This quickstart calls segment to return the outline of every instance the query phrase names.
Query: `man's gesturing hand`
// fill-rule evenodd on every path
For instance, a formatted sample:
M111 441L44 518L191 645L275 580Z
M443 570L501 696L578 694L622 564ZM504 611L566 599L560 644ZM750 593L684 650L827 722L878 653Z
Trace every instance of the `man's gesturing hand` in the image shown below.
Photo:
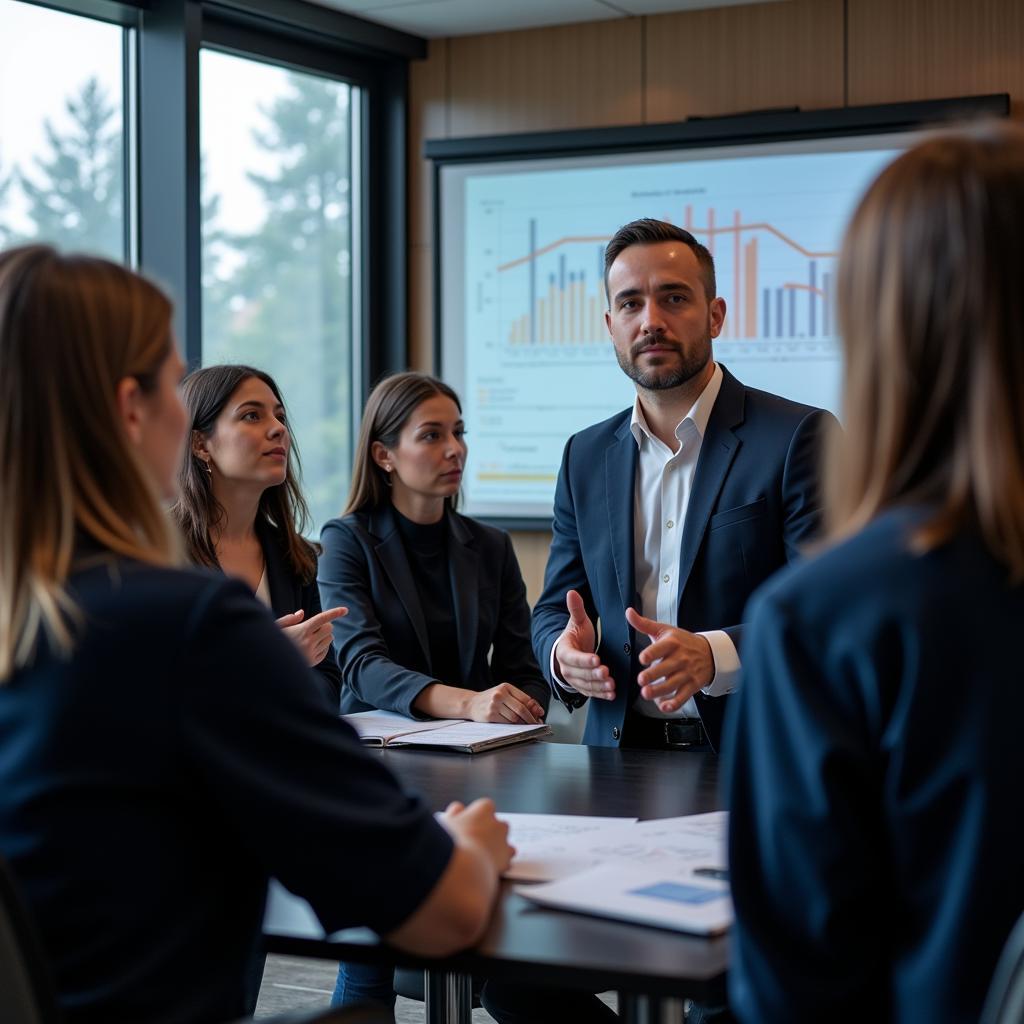
M643 617L630 607L626 612L627 621L634 629L647 635L653 643L639 654L639 662L645 667L637 677L643 699L654 700L662 712L675 712L696 692L711 682L715 672L714 659L709 642L703 636Z
M615 684L607 667L603 665L594 653L596 638L594 627L586 613L583 600L578 592L571 590L567 594L567 606L570 617L568 624L556 643L555 658L558 670L563 680L580 693L595 698L610 700L615 699Z

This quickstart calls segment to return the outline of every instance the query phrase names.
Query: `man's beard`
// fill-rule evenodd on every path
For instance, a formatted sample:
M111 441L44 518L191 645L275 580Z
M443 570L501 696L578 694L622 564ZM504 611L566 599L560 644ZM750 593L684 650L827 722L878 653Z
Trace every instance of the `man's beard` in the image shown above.
M664 390L679 387L698 375L707 365L712 355L712 340L709 333L701 345L697 347L687 356L682 346L675 342L648 339L634 343L626 354L615 350L617 360L624 373L639 386L648 390ZM659 367L644 371L640 370L636 362L643 351L655 344L659 347L672 349L679 354L680 360L675 368Z

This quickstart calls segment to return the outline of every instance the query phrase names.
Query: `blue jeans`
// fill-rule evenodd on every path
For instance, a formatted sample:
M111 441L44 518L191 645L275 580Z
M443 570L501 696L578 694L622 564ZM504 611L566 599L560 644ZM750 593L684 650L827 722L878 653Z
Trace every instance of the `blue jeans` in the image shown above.
M395 1005L395 995L393 983L393 967L349 962L340 962L335 989L330 1002L331 1007L349 1006L360 1003L373 1003L391 1008Z

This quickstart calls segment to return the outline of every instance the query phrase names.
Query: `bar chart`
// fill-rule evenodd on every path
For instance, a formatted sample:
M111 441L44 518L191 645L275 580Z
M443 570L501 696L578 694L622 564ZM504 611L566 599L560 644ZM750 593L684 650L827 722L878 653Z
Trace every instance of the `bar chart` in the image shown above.
M734 212L731 224L716 223L716 210L708 208L704 223L695 223L693 206L689 203L677 221L710 249L715 259L720 283L725 280L729 314L723 327L721 340L757 340L834 339L836 330L833 287L835 251L811 251L770 223L744 220L740 210ZM609 237L598 235L565 236L537 248L538 220L528 219L529 252L498 266L499 274L518 272L527 277L528 309L510 319L505 342L511 348L546 349L555 354L569 346L605 346L608 338L604 316L607 303L603 293L604 249ZM771 276L760 267L761 254L770 254L773 243L803 260L801 280L791 279L796 273L776 273L773 283L763 283Z

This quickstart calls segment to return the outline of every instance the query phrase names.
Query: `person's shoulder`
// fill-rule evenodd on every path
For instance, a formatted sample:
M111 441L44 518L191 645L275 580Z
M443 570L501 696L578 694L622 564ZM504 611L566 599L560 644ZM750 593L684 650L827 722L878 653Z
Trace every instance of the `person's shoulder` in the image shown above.
M915 531L926 521L928 510L920 507L901 507L884 512L855 534L824 548L776 574L756 594L751 603L751 617L762 604L782 607L825 628L830 622L861 616L878 618L924 604L942 595L948 588L934 585L943 575L941 564L945 558L943 550L921 553L914 544Z
M354 539L369 540L371 536L371 513L366 510L358 510L327 520L324 524L321 531L321 544L334 543L344 543L348 540Z
M632 407L628 407L601 421L591 425L573 434L569 441L569 446L573 452L585 451L595 446L605 446L615 440L624 427L628 428L632 412Z
M795 426L810 418L830 419L833 415L822 408L792 400L776 394L743 385L745 398L745 411L748 416L756 416L772 422Z
M140 629L147 633L163 630L182 633L210 608L241 595L250 600L252 596L244 584L213 569L166 567L111 556L94 557L75 571L70 581L72 598L92 624L116 623L120 628Z

